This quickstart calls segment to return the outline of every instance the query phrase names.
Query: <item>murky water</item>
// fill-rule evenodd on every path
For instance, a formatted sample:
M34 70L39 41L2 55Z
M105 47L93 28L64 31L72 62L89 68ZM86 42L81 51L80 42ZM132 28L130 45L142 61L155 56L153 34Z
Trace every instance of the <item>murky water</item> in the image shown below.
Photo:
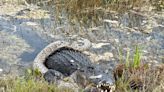
M48 43L45 39L40 36L38 32L35 31L39 31L34 29L25 25L21 25L21 22L23 23L23 21L20 21L16 20L16 19L12 21L7 21L3 19L4 18L5 18L4 16L2 19L1 17L0 19L1 31L4 32L10 32L13 34L11 35L16 35L17 37L22 39L26 41L25 42L29 45L30 45L30 48L34 50L33 51L29 53L27 52L22 53L22 55L20 57L22 61L33 61L33 60L40 50L42 50Z

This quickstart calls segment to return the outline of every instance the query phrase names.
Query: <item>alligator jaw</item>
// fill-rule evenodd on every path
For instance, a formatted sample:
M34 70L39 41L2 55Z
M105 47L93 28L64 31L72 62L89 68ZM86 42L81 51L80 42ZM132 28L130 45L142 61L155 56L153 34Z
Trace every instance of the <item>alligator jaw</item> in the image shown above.
M103 76L102 81L99 82L97 86L97 89L98 87L101 91L102 92L111 92L115 91L115 84L113 80L109 77L107 78L108 77L104 78Z
M113 85L105 83L101 83L97 85L97 89L98 87L101 91L102 92L111 92L115 91L115 85Z
M112 80L105 81L104 79L104 81L100 81L97 85L97 89L98 87L101 91L102 92L113 92L115 89L115 85L112 81ZM103 75L101 73L100 75L95 76L91 76L88 78L93 79L103 79Z

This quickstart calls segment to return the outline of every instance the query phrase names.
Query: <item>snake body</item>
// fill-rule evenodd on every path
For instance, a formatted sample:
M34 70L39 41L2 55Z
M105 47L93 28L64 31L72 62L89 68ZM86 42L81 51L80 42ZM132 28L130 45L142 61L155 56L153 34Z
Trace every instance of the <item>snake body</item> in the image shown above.
M45 74L48 70L48 69L44 64L45 61L47 57L53 53L60 48L65 47L69 48L73 48L74 50L83 51L87 50L91 45L90 41L86 39L81 39L83 40L79 40L78 42L77 41L72 43L72 44L66 41L58 41L51 43L47 46L38 54L34 60L33 67L34 69L38 69L42 74ZM84 45L79 44L81 45L79 45L76 43L80 42L78 43L84 43Z
M80 76L84 76L84 79L88 80L96 84L96 85L99 84L98 88L99 87L108 87L108 89L111 89L111 85L113 85L113 81L110 77L109 79L107 75L97 68L83 52L84 51L88 49L91 46L90 41L86 40L84 40L84 44L82 45L78 45L78 42L73 42L72 44L68 42L64 41L60 41L54 42L45 47L37 56L34 61L33 65L34 69L38 69L44 76L45 79L50 82L52 81L59 80L63 79L64 77L68 77L72 75L78 71L78 76L80 73ZM76 82L80 80L76 74ZM82 41L79 42L82 43ZM105 84L107 85L104 85Z

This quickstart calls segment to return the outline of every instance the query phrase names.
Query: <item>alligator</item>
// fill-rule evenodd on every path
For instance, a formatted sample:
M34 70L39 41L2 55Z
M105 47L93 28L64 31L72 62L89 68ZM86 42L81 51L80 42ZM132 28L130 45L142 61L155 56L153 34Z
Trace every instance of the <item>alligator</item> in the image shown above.
M112 92L115 88L114 81L112 77L105 73L99 68L97 68L97 65L91 62L91 61L86 54L83 53L83 51L87 48L81 48L81 46L75 45L68 42L62 41L57 41L59 42L54 42L50 44L41 51L37 56L34 61L34 69L39 69L39 70L43 75L45 80L49 82L53 82L57 83L58 80L62 80L67 77L69 77L73 75L74 82L80 82L80 83L85 84L82 86L88 86L84 83L82 83L83 82L87 81L89 83L95 84L99 89L104 91L105 92ZM84 81L80 81L82 80L78 78L79 76L84 79ZM87 40L87 47L89 42Z

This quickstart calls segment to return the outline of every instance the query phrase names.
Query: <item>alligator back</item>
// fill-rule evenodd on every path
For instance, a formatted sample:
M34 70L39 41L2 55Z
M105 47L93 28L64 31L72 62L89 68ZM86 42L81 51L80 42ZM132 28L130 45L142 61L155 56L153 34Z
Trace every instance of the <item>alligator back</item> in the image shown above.
M79 69L82 69L87 68L92 66L90 59L84 54L81 52L68 47L62 47L58 49L49 55L46 59L44 63L45 65L48 69L52 69L60 72L64 75L67 76L71 75L72 73Z
M80 51L84 51L90 47L91 45L89 40L85 39L82 41L81 40L71 43L64 41L57 41L50 44L43 49L36 57L34 61L33 66L34 70L37 69L43 74L45 74L48 70L48 68L44 65L46 64L44 64L47 58L48 57L54 54L51 54L59 51L60 51L59 49L63 47L66 47L75 49ZM74 43L79 43L77 42L85 44L81 46L80 44L76 44Z

